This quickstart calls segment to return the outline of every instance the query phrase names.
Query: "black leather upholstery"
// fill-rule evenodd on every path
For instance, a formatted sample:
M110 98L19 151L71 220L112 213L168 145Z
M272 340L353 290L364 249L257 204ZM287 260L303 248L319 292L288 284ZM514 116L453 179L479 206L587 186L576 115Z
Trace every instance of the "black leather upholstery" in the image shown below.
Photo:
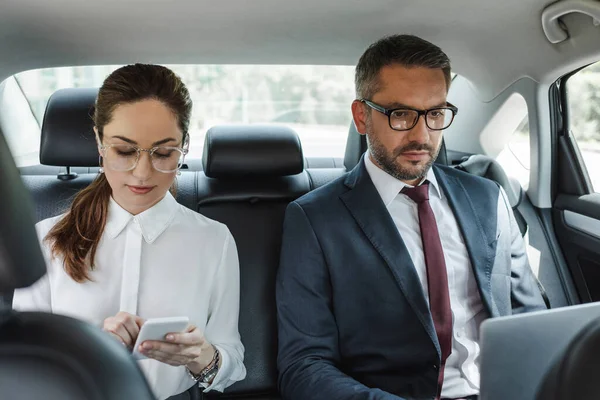
M305 172L297 175L264 177L247 180L225 180L214 179L198 174L198 211L208 217L226 224L234 236L239 254L241 291L239 330L245 349L246 379L228 388L220 398L251 399L278 399L276 362L277 338L275 299L275 279L278 266L284 214L288 203L311 190L308 176Z
M22 176L22 181L28 189L35 204L35 221L36 223L44 219L56 216L63 213L67 210L76 194L82 189L86 187L96 178L97 174L82 174L71 180L62 181L53 176Z
M595 320L583 329L571 342L563 354L545 376L536 396L536 400L553 400L596 399L600 396L600 381L598 377L600 373L600 331L600 321Z
M363 154L365 153L368 147L365 136L359 134L355 126L353 121L350 124L346 145L344 161L344 165L347 171L352 170L358 163Z
M349 171L355 167L358 163L363 154L367 151L368 147L365 135L359 134L353 122L350 125L346 146L346 150L344 160L344 165L347 171ZM438 156L435 161L435 163L443 165L448 165L448 162L446 150L445 141L442 139L441 147Z
M88 399L107 400L154 399L143 375L127 351L119 344L99 329L84 322L64 316L41 313L20 313L7 311L0 322L0 395L3 399L20 400L38 399L51 400L71 400Z
M0 282L0 294L12 293L13 289L28 287L44 275L46 271L45 263L40 249L37 243L37 238L30 212L32 208L30 197L21 183L18 171L4 137L0 134Z
M289 202L308 192L310 187L308 175L304 172L298 175L266 178L256 178L252 180L220 180L208 178L202 173L198 173L197 196L199 206L204 206L215 203L230 202L238 204L245 203L249 203L254 204L260 202L277 201Z
M333 169L344 168L343 158L322 157L305 157L305 169Z
M32 165L19 167L19 171L21 175L52 175L57 176L57 175L66 173L66 167L51 166L38 164L39 165ZM98 173L100 167L72 167L69 172L79 174Z
M346 170L343 168L317 168L315 169L306 170L309 176L310 182L310 186L311 190L318 188L343 176L346 174Z
M240 309L239 328L242 342L245 347L245 363L247 370L246 379L233 385L219 398L250 398L254 395L277 395L277 371L276 366L277 344L277 334L275 296L275 281L281 243L283 219L288 201L282 199L278 201L258 201L254 203L248 201L212 203L200 206L198 211L210 218L226 224L234 236L240 261Z
M133 399L153 399L152 394L140 370L124 348L99 329L81 321L63 316L31 312L18 313L0 304L0 394L2 398L14 400L43 398L47 400L92 399L128 400ZM0 133L0 222L0 290L5 291L30 286L46 273L46 268L34 227L30 201L4 139Z
M304 171L304 161L300 141L297 134L290 128L283 126L261 125L232 125L230 126L219 126L210 128L206 134L203 158L203 165L206 176L219 179L294 175Z
M42 125L40 153L40 164L55 166L74 166L91 167L98 166L99 156L93 130L93 109L98 89L91 89L76 88L58 90L50 98L47 105Z
M449 160L448 162L446 147L444 139L442 139L440 150L437 157L435 161L435 163L442 165L449 165Z
M75 195L82 189L88 186L97 176L97 174L80 174L75 179L62 181L53 176L44 175L40 176L34 175L27 175L20 177L33 199L35 206L35 221L36 223L44 219L56 216L66 211L70 205ZM177 199L179 203L191 209L196 209L197 201L197 191L196 172L183 172L177 179Z

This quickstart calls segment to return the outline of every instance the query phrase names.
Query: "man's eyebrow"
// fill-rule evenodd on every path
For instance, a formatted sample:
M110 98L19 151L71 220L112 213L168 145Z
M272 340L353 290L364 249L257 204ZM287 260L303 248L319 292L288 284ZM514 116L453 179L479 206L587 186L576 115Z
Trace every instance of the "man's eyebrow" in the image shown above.
M430 109L443 107L447 107L449 102L445 101L441 103L437 103L439 104L432 106L434 107L430 107Z
M397 102L393 102L391 103L386 103L386 108L390 109L399 108L414 108L410 106L409 105Z
M413 109L419 109L402 103L396 102L391 102L393 103L389 103L383 108L390 109L404 108ZM440 103L429 108L429 109L433 109L447 106L447 102L442 102Z
M131 144L137 145L138 143L135 141L126 137L119 135L115 135L117 136L112 136L112 138L121 140ZM172 141L176 141L176 139L174 138L166 138L164 139L163 139L153 143L152 146L158 146Z

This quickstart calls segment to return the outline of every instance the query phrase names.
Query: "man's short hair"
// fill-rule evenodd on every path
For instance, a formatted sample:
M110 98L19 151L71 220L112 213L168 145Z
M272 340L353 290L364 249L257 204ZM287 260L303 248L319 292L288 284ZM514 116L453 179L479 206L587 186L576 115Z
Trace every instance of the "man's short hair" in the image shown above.
M449 58L439 47L425 40L413 35L393 35L381 39L369 46L360 58L356 67L355 78L356 96L360 99L370 99L380 89L379 72L383 67L396 64L408 67L423 67L435 69L442 69L446 82L447 91L449 89L451 80L451 67Z

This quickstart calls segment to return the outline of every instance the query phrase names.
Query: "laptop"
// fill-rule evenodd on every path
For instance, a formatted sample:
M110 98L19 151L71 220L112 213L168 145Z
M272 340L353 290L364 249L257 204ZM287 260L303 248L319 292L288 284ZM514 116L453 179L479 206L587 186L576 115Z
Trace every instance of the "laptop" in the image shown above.
M547 371L562 354L573 338L578 334L580 330L593 320L600 318L600 302L586 304L498 318L488 319L482 323L480 332L481 348L481 360L480 369L481 377L480 400L534 400L539 387Z

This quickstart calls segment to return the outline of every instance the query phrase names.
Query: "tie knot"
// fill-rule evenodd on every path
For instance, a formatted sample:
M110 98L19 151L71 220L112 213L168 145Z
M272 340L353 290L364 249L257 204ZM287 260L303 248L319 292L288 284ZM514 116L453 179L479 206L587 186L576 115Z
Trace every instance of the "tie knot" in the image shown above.
M429 190L428 192L429 183L427 180L420 185L415 187L410 188L408 187L404 187L401 192L406 195L410 198L416 203L421 203L429 200Z

